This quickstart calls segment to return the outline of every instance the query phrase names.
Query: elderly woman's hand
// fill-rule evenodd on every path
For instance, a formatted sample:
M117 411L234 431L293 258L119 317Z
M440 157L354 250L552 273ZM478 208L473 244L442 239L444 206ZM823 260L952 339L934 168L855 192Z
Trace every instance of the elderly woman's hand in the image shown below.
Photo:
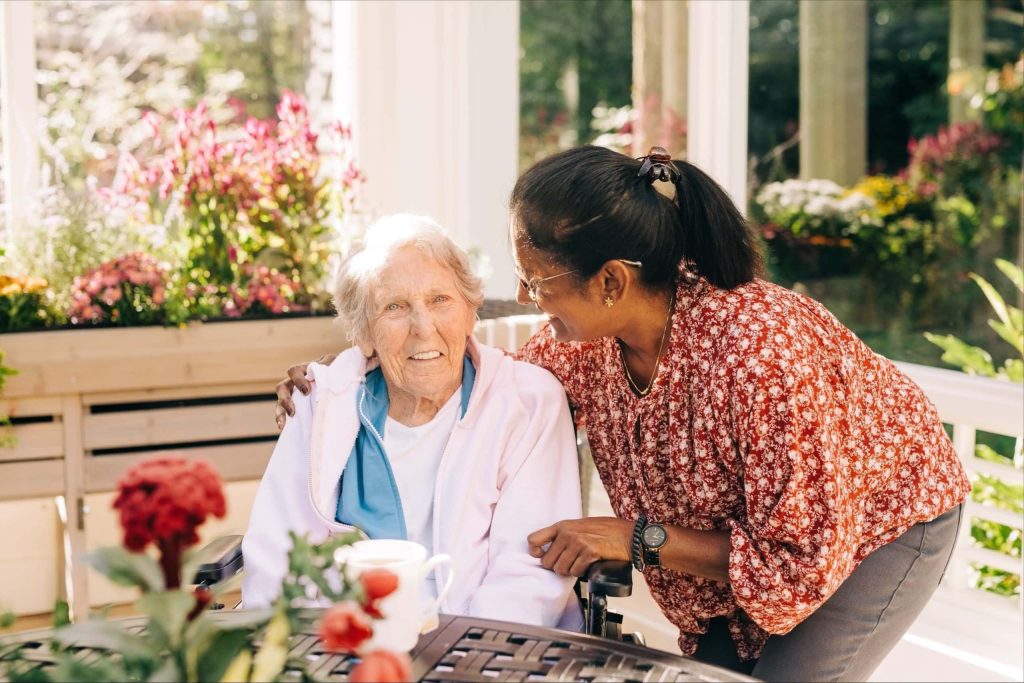
M633 527L633 522L615 517L592 517L575 520L565 520L534 532L527 537L531 556L541 558L541 565L560 575L582 577L593 562L604 560L631 561L630 549Z
M290 366L287 372L287 378L277 384L275 390L277 401L275 412L276 423L279 430L283 429L287 416L294 416L295 408L291 398L293 392L296 388L305 395L309 394L310 384L306 377L306 373L309 363ZM313 362L325 365L330 365L336 357L336 354L325 354Z

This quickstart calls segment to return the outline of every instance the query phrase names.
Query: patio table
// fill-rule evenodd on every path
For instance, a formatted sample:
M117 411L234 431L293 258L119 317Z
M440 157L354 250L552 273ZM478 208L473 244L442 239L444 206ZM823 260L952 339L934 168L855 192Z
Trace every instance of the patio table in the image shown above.
M597 682L668 681L751 681L755 679L718 667L650 648L571 632L507 622L460 616L440 615L438 628L422 636L412 652L413 676L417 681L589 681ZM316 636L319 610L308 610L304 628L290 638L290 660L305 660L307 672L316 681L347 681L349 672L357 661L353 656L326 651ZM0 642L19 642L26 658L52 667L52 656L46 645L53 630L41 629L12 635ZM137 632L146 628L144 616L115 620L127 630ZM89 647L73 648L74 656L86 660L105 656L104 652ZM301 681L299 668L285 668L285 680ZM215 618L230 621L236 611L215 612Z

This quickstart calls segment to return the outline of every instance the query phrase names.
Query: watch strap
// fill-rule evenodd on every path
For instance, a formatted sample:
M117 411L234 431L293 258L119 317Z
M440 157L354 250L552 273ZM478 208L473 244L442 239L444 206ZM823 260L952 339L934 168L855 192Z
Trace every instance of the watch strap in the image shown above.
M634 526L631 543L631 558L633 566L637 571L643 571L645 564L644 559L645 553L642 541L642 533L647 524L647 518L643 515L639 515Z

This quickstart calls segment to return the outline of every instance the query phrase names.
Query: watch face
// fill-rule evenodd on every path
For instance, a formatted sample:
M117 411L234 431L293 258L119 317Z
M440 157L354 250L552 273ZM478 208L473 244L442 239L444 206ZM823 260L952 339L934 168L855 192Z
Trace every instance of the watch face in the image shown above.
M658 548L666 542L667 536L665 529L661 526L652 524L645 527L642 533L642 539L645 546L652 548Z

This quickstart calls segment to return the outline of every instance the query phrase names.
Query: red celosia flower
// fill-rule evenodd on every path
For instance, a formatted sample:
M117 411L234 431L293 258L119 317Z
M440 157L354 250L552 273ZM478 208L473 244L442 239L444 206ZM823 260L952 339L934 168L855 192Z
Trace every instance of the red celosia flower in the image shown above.
M176 588L180 583L180 563L182 551L198 541L196 530L209 516L225 517L226 505L220 478L211 466L201 461L189 461L178 458L164 458L143 462L129 470L118 483L118 493L112 507L119 510L125 545L130 551L141 551L151 542L155 543L161 552L161 563L168 588Z
M319 634L319 638L328 650L353 653L359 646L373 635L373 630L362 611L352 603L338 603L327 610L322 618Z
M412 681L412 672L411 661L408 655L404 653L395 653L383 650L379 650L367 654L352 670L349 675L349 680L355 683L371 682L386 683Z
M393 593L398 588L398 577L392 572L386 569L374 569L363 572L359 577L365 594L365 600L363 607L367 614L375 618L383 618L377 605L377 601Z

